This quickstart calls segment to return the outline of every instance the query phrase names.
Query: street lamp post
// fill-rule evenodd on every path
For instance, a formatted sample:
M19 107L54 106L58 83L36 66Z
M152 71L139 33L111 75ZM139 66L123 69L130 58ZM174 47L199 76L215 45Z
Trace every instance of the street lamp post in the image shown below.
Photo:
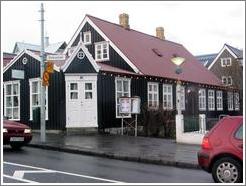
M181 115L181 81L178 79L176 86L177 92L176 90L177 94L176 98L177 100L177 114L180 115ZM182 73L182 70L180 66L185 60L184 58L180 57L179 57L175 55L171 60L177 67L175 72L177 73L175 74L179 74L178 75Z

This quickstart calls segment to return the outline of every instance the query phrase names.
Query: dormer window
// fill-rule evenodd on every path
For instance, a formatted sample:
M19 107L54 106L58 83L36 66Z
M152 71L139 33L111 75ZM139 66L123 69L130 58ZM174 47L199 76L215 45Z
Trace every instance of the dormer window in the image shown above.
M91 44L91 32L89 31L87 32L82 33L84 34L84 44L86 45Z
M221 66L224 67L231 66L232 65L231 58L221 58Z
M95 60L98 61L102 61L109 60L109 43L105 41L106 42L103 42L95 43Z

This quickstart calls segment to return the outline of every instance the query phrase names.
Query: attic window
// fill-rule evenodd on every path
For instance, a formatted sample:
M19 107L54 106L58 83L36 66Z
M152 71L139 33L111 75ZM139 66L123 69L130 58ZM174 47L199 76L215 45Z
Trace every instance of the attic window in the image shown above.
M158 49L154 48L152 50L157 56L162 57L163 55L162 54Z

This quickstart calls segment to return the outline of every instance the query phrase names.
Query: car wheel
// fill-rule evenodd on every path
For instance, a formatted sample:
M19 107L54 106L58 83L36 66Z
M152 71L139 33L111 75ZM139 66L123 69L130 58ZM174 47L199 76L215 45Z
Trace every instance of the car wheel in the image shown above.
M238 183L242 182L242 167L241 163L234 159L229 157L225 157L220 159L215 162L212 168L212 175L215 182L220 183Z
M20 150L22 146L21 144L11 144L9 145L13 148L12 149L16 150Z

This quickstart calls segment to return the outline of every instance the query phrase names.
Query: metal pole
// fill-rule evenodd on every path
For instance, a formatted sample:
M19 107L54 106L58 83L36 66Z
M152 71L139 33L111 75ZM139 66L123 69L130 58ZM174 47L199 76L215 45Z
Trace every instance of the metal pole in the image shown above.
M121 124L121 135L123 135L123 117L122 115Z
M135 137L137 137L137 114L135 114Z
M41 109L40 120L40 124L41 142L45 142L46 140L46 131L45 114L45 88L46 90L45 86L42 86L42 82L40 84L40 95ZM40 19L41 25L41 51L40 55L41 59L40 64L40 74L41 80L43 79L42 78L45 66L44 65L45 58L44 45L44 10L43 3L41 3L41 10L40 8L41 16L41 21Z

